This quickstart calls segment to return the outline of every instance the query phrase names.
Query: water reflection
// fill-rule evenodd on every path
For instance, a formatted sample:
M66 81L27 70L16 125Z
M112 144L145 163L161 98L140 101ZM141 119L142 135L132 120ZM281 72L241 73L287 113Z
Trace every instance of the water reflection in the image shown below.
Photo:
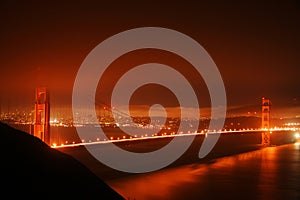
M109 181L109 185L129 199L152 199L221 199L282 199L300 199L300 146L293 144L276 147L269 147L264 149L238 155L221 158L204 164L198 164L188 165L170 169L165 169L160 171L132 176L121 179Z

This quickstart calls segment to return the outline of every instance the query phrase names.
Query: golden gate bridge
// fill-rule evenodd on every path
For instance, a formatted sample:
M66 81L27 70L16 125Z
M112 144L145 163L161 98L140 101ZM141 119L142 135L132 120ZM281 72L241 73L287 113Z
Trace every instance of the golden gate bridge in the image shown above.
M300 128L290 127L286 127L280 128L278 127L270 128L270 114L271 102L269 99L263 98L261 103L262 115L262 127L254 129L249 128L245 129L234 129L210 130L206 130L182 133L183 132L177 133L173 132L169 133L164 133L160 135L156 134L152 134L150 135L146 133L138 136L125 134L121 136L115 137L100 138L98 137L93 140L89 140L87 143L83 138L80 143L71 142L73 143L50 144L50 112L49 93L46 88L36 88L35 108L35 112L34 127L32 134L39 138L50 146L55 148L81 146L99 144L133 141L156 139L166 138L181 137L186 137L202 135L206 136L209 134L222 134L233 133L240 134L257 132L261 132L262 137L261 142L261 146L267 146L271 145L271 136L273 132L285 131L294 133L296 139L300 137L298 132ZM127 114L117 109L113 108L109 105L103 102L96 98L95 102L96 106L101 107L109 113L113 112L117 115L124 117L132 117ZM132 127L139 126L135 123L131 125Z

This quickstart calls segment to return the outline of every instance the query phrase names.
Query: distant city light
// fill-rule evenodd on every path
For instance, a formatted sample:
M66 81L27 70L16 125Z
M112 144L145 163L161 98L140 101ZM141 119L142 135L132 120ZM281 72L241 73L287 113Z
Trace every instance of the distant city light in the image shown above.
M286 123L283 125L290 126L299 126L300 124L300 123Z

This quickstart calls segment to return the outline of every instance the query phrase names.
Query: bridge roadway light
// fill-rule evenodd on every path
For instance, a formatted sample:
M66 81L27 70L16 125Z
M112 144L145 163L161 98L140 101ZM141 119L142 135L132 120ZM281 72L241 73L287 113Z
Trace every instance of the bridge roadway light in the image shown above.
M300 134L298 133L296 133L295 136L296 139L299 139L300 138Z

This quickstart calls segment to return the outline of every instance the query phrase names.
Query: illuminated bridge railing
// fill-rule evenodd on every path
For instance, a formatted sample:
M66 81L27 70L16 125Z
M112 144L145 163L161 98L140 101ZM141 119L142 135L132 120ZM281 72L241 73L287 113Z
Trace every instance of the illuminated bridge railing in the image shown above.
M296 131L294 132L300 131L300 128L292 127L282 127L284 128L277 127L273 127L275 128L265 129L254 129L250 128L246 129L231 129L225 130L227 129L216 131L218 130L209 130L198 132L190 133L186 133L174 134L176 133L167 134L165 133L161 135L150 135L150 136L146 134L139 137L135 135L136 136L125 136L125 135L121 137L111 137L108 139L104 139L96 138L95 141L90 141L92 140L87 141L83 140L79 143L75 143L75 142L70 143L67 141L64 143L59 144L53 143L51 147L53 148L72 147L89 145L100 144L112 143L121 142L131 141L146 140L164 138L165 138L192 136L210 134L219 133L223 134L230 133L242 133L240 132L249 133L255 132L270 131L271 134L274 131ZM296 138L300 138L300 134L299 133L295 133Z

